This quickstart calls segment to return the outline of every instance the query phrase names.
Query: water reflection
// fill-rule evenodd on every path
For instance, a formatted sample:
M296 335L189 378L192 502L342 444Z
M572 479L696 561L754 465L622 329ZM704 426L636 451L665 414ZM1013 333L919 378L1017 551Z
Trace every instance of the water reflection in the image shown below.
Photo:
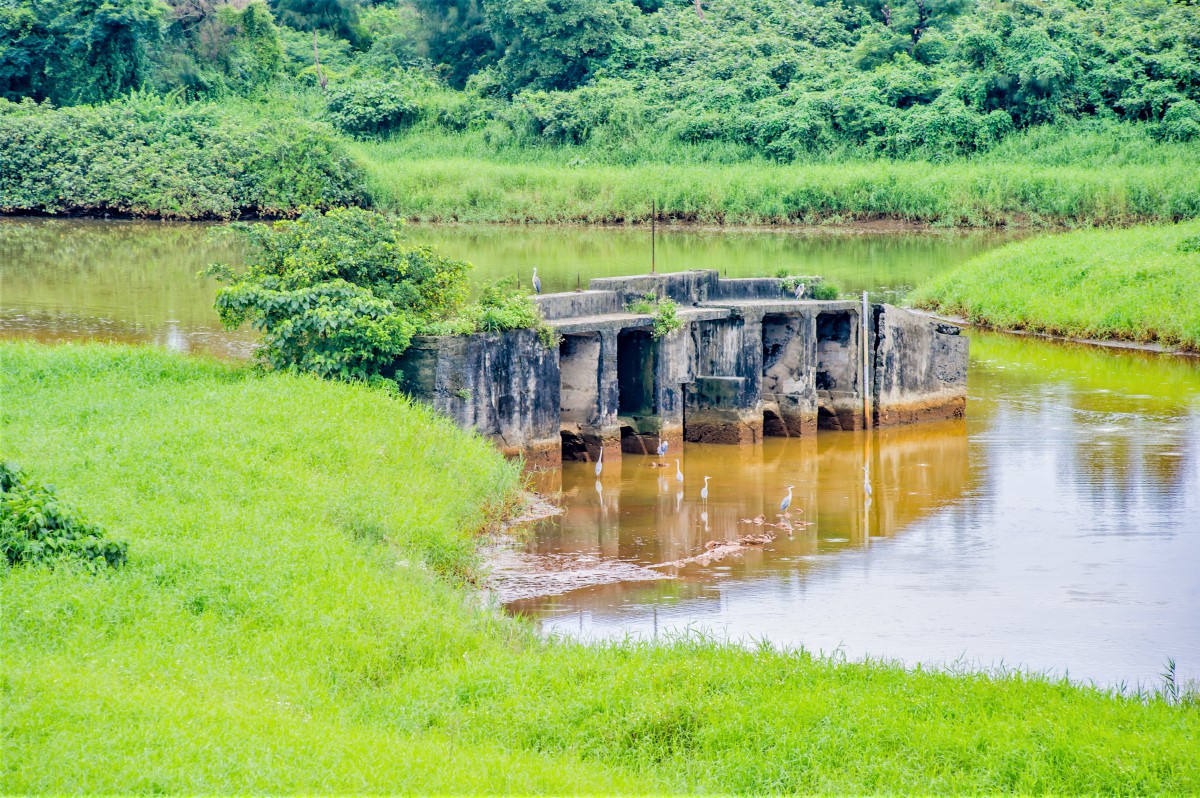
M227 357L248 357L256 337L250 330L224 332L212 307L217 284L196 274L213 261L240 266L246 253L239 241L215 224L0 218L0 336L30 338L46 342L90 339L163 345L187 351L203 351ZM850 290L872 290L878 298L893 299L911 285L1011 236L991 233L839 233L833 230L724 233L676 229L660 232L657 250L660 271L713 267L733 276L762 276L786 267L799 273L820 273ZM407 232L412 242L437 246L444 253L473 263L476 285L514 274L527 286L533 265L539 267L545 291L570 290L594 277L639 273L649 269L649 231L633 229L413 226Z
M582 464L566 464L560 477L544 476L548 489L560 478L568 514L543 524L521 552L529 564L553 557L553 569L569 573L576 558L589 559L591 571L603 573L606 561L653 571L659 579L580 586L563 577L554 595L532 596L525 591L507 605L514 611L539 617L546 630L601 638L701 631L735 639L753 639L918 662L1021 666L1109 684L1155 681L1167 657L1174 657L1184 678L1200 679L1200 578L1193 567L1200 558L1200 362L974 333L967 420L863 434L822 433L814 439L768 440L761 448L734 449L687 445L681 458L686 477L682 502L647 458L631 457L606 469L602 505ZM815 525L711 566L649 567L702 552L706 541L738 536L760 512L772 520L788 483L796 485L794 507ZM697 497L704 473L714 477L707 507ZM869 464L873 495L866 501L862 470Z

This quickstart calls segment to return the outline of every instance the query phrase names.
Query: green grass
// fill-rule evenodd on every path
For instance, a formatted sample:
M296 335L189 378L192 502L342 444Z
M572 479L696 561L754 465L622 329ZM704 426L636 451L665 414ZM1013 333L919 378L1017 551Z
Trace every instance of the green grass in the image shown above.
M845 151L828 163L780 164L761 159L745 148L713 141L701 145L629 143L627 150L589 146L537 147L495 144L479 133L450 134L424 129L383 141L353 143L349 148L366 175L368 195L375 206L421 221L617 223L648 220L653 202L664 217L703 223L739 225L836 222L884 218L953 226L995 226L1120 225L1200 217L1200 146L1150 142L1144 135L1116 127L1099 132L1047 129L1020 135L988 155L939 163L866 158Z
M1023 240L988 252L918 288L910 299L919 306L961 316L978 323L1009 329L1027 330L1063 336L1156 343L1189 351L1200 351L1200 223L1189 222L1171 226L1139 227L1129 229L1082 231ZM1197 242L1190 249L1181 245L1189 237Z
M668 645L580 645L538 638L526 624L482 607L462 580L476 567L474 533L509 502L520 475L481 440L458 432L426 410L364 388L191 359L156 350L93 346L44 347L0 343L2 451L131 546L128 566L103 576L20 569L0 578L0 792L64 792L673 791L915 791L1194 792L1200 789L1200 704L1134 700L1044 679L908 671L884 663L850 664L771 650L750 651L694 640Z

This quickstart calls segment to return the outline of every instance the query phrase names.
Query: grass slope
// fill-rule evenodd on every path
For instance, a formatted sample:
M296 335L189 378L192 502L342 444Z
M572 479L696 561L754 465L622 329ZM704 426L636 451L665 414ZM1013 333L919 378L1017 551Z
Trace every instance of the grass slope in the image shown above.
M917 305L997 327L1035 331L1065 336L1158 343L1191 351L1200 351L1200 223L1191 222L1170 226L1073 232L1016 242L978 256L965 265L922 286L910 297Z
M940 164L884 160L787 166L763 161L733 164L645 162L627 165L568 162L561 150L531 151L509 160L497 156L429 155L413 149L412 140L400 140L349 145L366 176L367 191L374 206L420 221L576 223L616 223L649 220L653 201L662 217L704 223L741 225L833 222L887 218L954 226L1122 225L1148 221L1169 221L1200 216L1200 157L1173 163L1126 164L1118 168L1013 162L954 161Z
M483 609L457 581L474 566L473 532L509 500L520 476L487 446L416 406L363 388L189 359L150 349L0 344L3 454L58 487L63 497L130 544L130 563L121 572L99 577L41 570L17 570L0 577L0 792L71 792L662 791L666 790L1188 792L1200 790L1200 705L1137 701L1043 680L905 671L885 664L845 664L768 650L753 652L696 641L667 645L584 646L538 639L526 625Z

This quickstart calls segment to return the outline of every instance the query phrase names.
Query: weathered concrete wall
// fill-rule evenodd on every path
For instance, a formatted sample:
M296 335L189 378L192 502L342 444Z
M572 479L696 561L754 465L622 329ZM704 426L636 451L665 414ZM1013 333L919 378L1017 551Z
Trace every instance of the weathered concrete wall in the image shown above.
M762 395L764 410L764 436L794 437L815 432L818 418L816 384L817 351L815 317L811 312L800 315L767 315L762 321L763 378Z
M493 440L505 454L524 454L531 464L554 464L559 462L561 449L560 426L560 375L557 353L544 348L532 329L500 333L416 338L398 364L398 373L406 390L430 403L464 429L473 429Z
M693 376L685 386L684 439L693 442L752 443L762 439L763 418L755 347L752 343L757 337L758 323L744 318L723 319L692 324L688 339L688 358Z
M714 270L593 280L590 290L537 297L542 312L562 336L560 347L547 351L532 332L417 339L399 366L408 389L466 427L493 438L504 451L525 453L534 463L555 463L560 458L594 460L602 449L609 460L623 452L652 453L663 440L750 443L769 435L804 436L818 428L858 430L864 423L861 305L853 301L797 301L778 279L721 280ZM867 354L873 421L882 426L963 415L966 399L967 343L957 329L896 307L876 304L868 315ZM677 300L683 328L657 339L652 336L652 318L628 312L627 303L649 293Z
M875 339L872 390L873 415L876 424L883 426L938 419L962 417L965 413L968 352L968 340L957 327L943 323L886 304L875 307Z
M819 426L828 429L851 430L863 428L864 414L861 387L861 374L860 313L855 309L820 310L815 317L817 358L815 380Z
M608 291L589 290L585 291L541 295L533 298L544 318L551 321L569 318L617 313L623 311L624 303L619 301L619 297Z
M561 377L560 404L562 421L588 425L594 424L599 413L599 375L600 336L598 332L588 335L564 335L559 350L559 358Z

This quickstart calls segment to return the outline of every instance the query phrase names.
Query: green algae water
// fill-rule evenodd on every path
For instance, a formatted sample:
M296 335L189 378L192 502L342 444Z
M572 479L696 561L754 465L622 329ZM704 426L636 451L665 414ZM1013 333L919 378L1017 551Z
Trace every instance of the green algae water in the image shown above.
M830 433L742 448L686 445L655 468L655 458L628 456L608 464L598 480L591 464L576 463L536 476L542 490L561 497L565 511L491 554L491 585L504 607L536 619L546 631L590 639L697 634L945 666L1021 668L1110 685L1156 685L1168 657L1185 680L1200 674L1200 360L1117 351L972 331L967 419L864 433ZM211 304L215 284L195 274L211 261L240 262L241 246L215 226L163 223L0 219L0 335L48 341L102 339L244 358L253 351L253 333L221 331ZM656 237L653 258L659 271L712 267L734 278L788 272L823 275L846 289L894 302L915 284L1007 239L1004 235L856 230L726 232L671 228ZM527 282L535 265L547 291L570 290L594 277L645 272L651 264L649 229L413 226L411 239L475 263L478 282L512 274ZM761 540L716 560L703 557L711 543L754 537ZM794 485L789 530L776 517L787 486ZM708 501L698 496L706 475L710 477Z

